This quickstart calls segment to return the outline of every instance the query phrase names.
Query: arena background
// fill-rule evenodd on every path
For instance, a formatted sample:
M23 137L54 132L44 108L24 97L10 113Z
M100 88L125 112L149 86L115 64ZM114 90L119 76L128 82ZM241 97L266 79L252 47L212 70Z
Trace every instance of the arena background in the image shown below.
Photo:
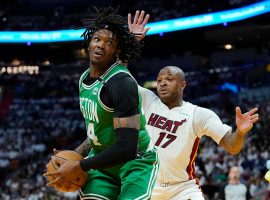
M175 65L181 67L187 74L187 84L184 99L194 103L211 109L219 115L224 123L235 126L234 109L238 104L244 112L255 106L259 107L260 120L248 135L245 146L241 153L235 157L226 153L209 138L204 138L201 142L196 162L197 176L207 199L217 200L222 198L222 189L226 183L229 167L233 165L240 165L242 170L241 180L249 186L249 191L253 200L262 200L269 199L269 186L263 177L267 170L266 163L270 158L270 142L269 138L270 114L270 13L265 14L236 22L172 32L146 36L142 57L139 61L130 65L129 69L141 85L155 90L155 79L159 69L167 65ZM72 42L40 43L6 43L0 42L0 200L76 199L76 193L59 193L45 186L45 180L42 175L54 147L58 149L72 149L83 141L86 133L83 119L79 109L78 94L78 81L81 72L88 67L88 57L81 40ZM158 21L202 14L242 7L260 1L252 0L180 0L158 0L154 1L148 0L141 1L109 0L104 1L92 0L0 0L0 31L34 31L72 29L83 25L80 20L93 16L92 6L114 6L121 5L120 12L124 17L130 12L143 9L151 15L150 22Z

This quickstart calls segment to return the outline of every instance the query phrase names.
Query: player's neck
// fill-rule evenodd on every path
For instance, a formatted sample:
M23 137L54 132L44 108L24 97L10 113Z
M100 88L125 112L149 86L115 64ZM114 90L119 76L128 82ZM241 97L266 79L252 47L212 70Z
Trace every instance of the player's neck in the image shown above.
M110 67L110 65L103 66L99 65L96 65L90 64L90 69L91 67L90 73L90 77L97 78L101 77Z
M181 98L181 100L173 102L168 103L165 105L167 105L169 109L171 109L175 107L181 107L183 105L183 101Z
M111 63L103 65L105 64L100 65L102 64L96 64L90 63L90 69L91 67L90 73L90 77L97 78L101 77L115 62L113 62Z
M106 71L108 68L104 69L98 67L92 66L91 65L90 77L94 78L98 78L102 76Z

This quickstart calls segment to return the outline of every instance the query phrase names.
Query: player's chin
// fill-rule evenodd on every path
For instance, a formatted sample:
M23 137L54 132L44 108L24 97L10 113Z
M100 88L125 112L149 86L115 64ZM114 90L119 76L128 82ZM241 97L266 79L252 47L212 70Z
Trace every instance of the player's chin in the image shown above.
M158 96L161 98L166 98L170 97L170 92L168 91L158 91Z
M96 65L102 64L102 60L98 59L92 59L91 62L91 64Z
M159 97L163 103L166 103L170 101L170 99L171 99L169 94L159 94Z
M106 59L106 57L102 56L96 56L94 55L90 57L90 60L92 64L96 65L104 63Z

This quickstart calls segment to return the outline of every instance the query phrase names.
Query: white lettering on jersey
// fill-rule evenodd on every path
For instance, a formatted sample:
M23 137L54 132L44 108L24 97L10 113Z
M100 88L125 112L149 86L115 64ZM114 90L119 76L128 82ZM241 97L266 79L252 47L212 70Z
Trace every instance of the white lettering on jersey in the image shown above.
M160 162L160 169L157 178L157 184L168 182L172 183L175 182L181 182L190 180L196 178L195 173L195 168L194 164L200 140L194 132L192 124L193 124L193 115L195 106L189 103L185 103L180 107L176 107L173 109L169 109L158 99L150 104L145 111L147 120L147 128L153 142L158 150Z
M149 118L147 124L147 125L152 126L165 131L165 132L161 132L159 133L159 137L155 143L155 146L160 146L161 148L165 148L171 144L172 142L176 140L177 136L175 134L179 126L186 122L186 119L184 119L180 121L175 121L167 119L167 118L154 113L152 113ZM169 132L171 133L167 133L167 132Z
M93 101L90 99L84 98L80 98L80 108L82 113L84 117L84 118L94 121L98 123L99 121L97 113L97 103Z
M177 131L178 127L182 125L182 124L186 122L186 119L184 119L179 122L180 121L175 121L169 120L166 118L157 114L153 113L152 113L148 120L148 125L153 126L159 128L163 130L170 131L168 132L175 133Z

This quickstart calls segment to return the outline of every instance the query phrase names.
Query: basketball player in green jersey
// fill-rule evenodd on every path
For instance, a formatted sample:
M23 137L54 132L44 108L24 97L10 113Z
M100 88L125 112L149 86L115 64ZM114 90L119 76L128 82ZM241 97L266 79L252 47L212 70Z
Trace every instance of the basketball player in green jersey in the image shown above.
M75 178L73 174L74 170L88 171L89 176L88 181L80 192L81 199L119 199L123 200L148 199L150 198L158 168L158 163L157 154L150 142L150 138L145 128L145 118L141 108L141 98L138 93L138 86L136 82L132 77L126 67L116 63L119 58L124 62L129 62L139 57L141 49L141 45L130 32L126 20L117 14L117 10L110 8L97 9L97 17L95 21L87 27L83 35L88 45L90 61L90 68L83 73L79 81L80 99L80 108L85 120L87 131L87 139L75 150L85 157L91 148L90 154L83 161L64 161L56 157L51 158L62 165L56 172L43 174L46 176L54 176L58 177L47 185L58 188L60 184L69 187L68 182Z

